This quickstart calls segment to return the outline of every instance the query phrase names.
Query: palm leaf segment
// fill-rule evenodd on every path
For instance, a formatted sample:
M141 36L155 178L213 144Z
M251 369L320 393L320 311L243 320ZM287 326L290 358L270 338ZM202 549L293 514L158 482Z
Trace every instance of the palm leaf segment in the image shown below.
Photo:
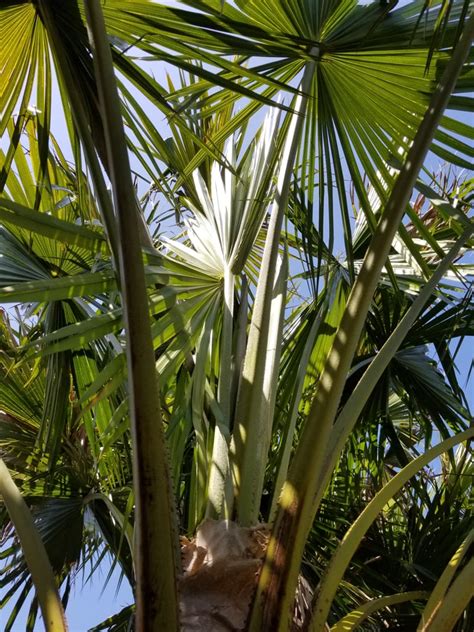
M422 29L416 24L424 4L416 2L389 12L378 5L361 6L353 0L314 3L307 0L288 2L273 1L263 9L259 2L238 2L235 6L215 0L185 2L193 11L143 1L127 2L112 0L104 8L116 63L121 74L150 99L159 110L178 122L158 83L136 66L127 51L136 45L151 59L165 60L202 78L172 95L173 102L180 98L198 108L205 106L216 112L228 107L230 100L245 96L249 98L240 111L215 131L208 141L194 137L201 150L182 168L188 176L203 159L217 148L264 104L280 93L295 93L302 70L314 59L318 65L310 91L305 126L300 148L301 182L317 184L307 187L306 229L316 215L320 231L332 249L338 223L324 212L339 201L347 253L352 266L350 207L346 193L345 176L348 170L368 219L373 217L363 180L367 177L385 200L378 172L382 173L388 185L393 179L387 166L400 149L409 145L448 55L442 52L435 53L427 74L426 57L437 16L435 9L425 16ZM15 125L17 129L27 112L37 86L34 105L40 120L40 155L44 160L51 117L50 99L52 80L50 48L59 70L61 94L73 91L91 128L92 138L105 165L106 161L88 42L83 22L82 3L63 2L59 11L52 12L48 3L14 3L5 13L10 31L20 33L7 59L1 94L5 102L2 118L2 133L16 108L20 114ZM472 161L472 128L446 116L431 148L441 157L468 168ZM471 101L462 94L472 89L472 70L468 68L462 75L450 105L459 110L468 109ZM453 2L445 29L444 42L447 47L454 37L463 2ZM155 132L158 153L168 165L175 162L167 143ZM74 137L69 103L63 98L70 134ZM142 110L124 86L132 112ZM74 78L74 85L65 86L64 77ZM73 141L76 159L80 159L77 140ZM223 89L208 92L216 84ZM203 61L201 67L188 60Z
M64 222L45 238L36 237L31 241L28 220L16 226L17 215L6 215L5 223L12 232L2 231L3 255L1 262L2 287L0 294L4 302L28 301L39 304L34 309L40 319L25 348L27 357L40 355L48 365L46 396L40 434L44 448L53 464L62 439L61 430L68 416L67 397L72 385L79 404L86 407L83 418L96 458L99 450L96 433L101 433L102 448L116 442L126 431L126 404L121 393L125 372L123 351L115 337L123 329L122 308L116 303L116 282L105 251L93 257L91 252L103 239L101 227L97 218L89 190L80 188L86 178L76 178L62 157L50 153L46 164L50 187L42 194L39 212L30 212L48 222L55 216ZM275 109L269 116L258 139L248 149L238 166L239 177L213 164L210 191L198 171L194 175L194 185L188 205L194 216L186 233L188 241L162 240L168 254L157 255L149 251L145 257L147 278L150 285L160 283L150 290L150 312L156 318L152 328L155 346L160 356L157 366L165 385L198 346L199 363L205 366L209 346L217 359L219 341L209 337L209 332L220 329L224 302L223 281L226 274L239 274L251 259L250 276L258 266L259 255L254 246L259 237L271 190L273 167L279 157L274 139L279 115ZM90 249L63 243L63 230L76 226L87 221ZM14 170L10 170L5 185L5 193L0 204L16 211L18 205L11 200L21 190ZM204 373L197 371L194 381L193 428L205 426L195 398L204 396ZM12 162L21 166L27 183L31 178L30 165L19 143ZM105 399L117 397L114 415ZM200 517L206 500L206 482L200 500ZM229 142L228 162L234 165L233 148ZM35 127L32 122L30 143L33 148ZM93 360L85 349L93 349L98 360ZM21 201L33 205L33 200L25 194ZM87 304L90 296L94 296L95 310ZM186 440L186 432L179 440L178 451ZM233 290L226 300L233 306ZM104 334L108 340L104 347L102 340Z
M187 224L187 235L194 249L179 244L176 240L163 239L163 243L176 255L188 260L193 259L197 266L218 278L223 278L226 268L236 274L241 273L254 245L266 214L271 193L272 169L277 157L275 137L277 132L278 116L274 109L267 117L260 133L258 142L253 143L238 166L234 154L233 138L229 140L224 156L230 168L223 171L218 162L214 162L211 169L209 189L199 170L193 172L193 184L199 207L189 199L185 201L187 208L194 214Z
M112 553L132 584L133 577L129 544L123 534L128 522L131 506L127 510L127 503L130 498L131 466L127 439L116 451L103 452L91 415L85 410L80 413L76 397L62 396L60 404L65 406L62 419L54 421L53 427L59 434L53 446L54 455L48 451L51 443L40 443L42 429L46 427L44 409L49 406L47 391L51 378L51 366L41 367L33 360L25 360L19 365L13 359L17 351L17 338L8 319L2 315L0 343L1 351L0 374L0 453L17 481L32 512L62 593L63 603L67 604L72 581L79 571L89 566L92 574L107 553ZM3 507L0 513L0 528L3 542L2 557L5 561L0 576L3 608L15 600L9 616L4 621L6 630L12 629L19 611L32 589L32 583L6 511ZM79 392L84 389L84 381L93 373L93 349L89 348L86 353L72 354L69 377ZM34 629L39 605L34 598L30 606L27 629ZM107 409L110 418L112 400L95 407L95 417L98 423Z
M260 3L237 1L237 6L210 0L185 2L198 12L139 2L130 11L121 3L110 3L105 10L110 28L131 45L135 40L151 57L172 61L166 49L173 49L173 64L201 76L201 80L175 93L194 104L219 109L228 105L229 95L223 91L230 88L238 95L252 98L211 140L217 144L278 93L294 92L305 65L315 59L318 67L311 87L300 157L302 182L314 182L316 170L318 191L315 196L310 186L308 213L316 212L322 232L324 224L324 210L338 195L346 236L346 246L349 252L350 221L344 181L348 169L365 212L371 215L362 173L366 175L385 200L377 170L391 183L393 179L387 166L402 147L407 148L413 137L432 91L448 57L444 52L435 53L429 72L425 74L427 53L436 19L436 11L427 16L422 29L415 29L422 3L414 3L390 12L378 5L362 6L352 0L317 3L306 1ZM472 144L456 138L456 134L472 139L472 129L446 116L432 148L441 157L467 167L472 163ZM472 71L466 70L451 101L452 107L463 109L469 105L460 94L472 86ZM208 70L188 64L191 57L223 70L210 78ZM452 7L453 28L447 27L445 43L449 43L462 6L461 2ZM217 83L224 89L209 94L207 88ZM334 225L327 226L330 244L334 238ZM229 61L229 55L239 55L237 61Z

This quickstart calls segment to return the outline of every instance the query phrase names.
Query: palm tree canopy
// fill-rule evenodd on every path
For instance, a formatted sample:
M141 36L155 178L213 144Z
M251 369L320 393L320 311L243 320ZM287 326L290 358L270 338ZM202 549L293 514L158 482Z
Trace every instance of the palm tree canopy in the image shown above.
M292 466L354 285L387 202L472 5L464 1L441 2L429 8L419 0L399 6L343 0L236 0L186 0L178 3L108 0L103 9L132 163L150 323L177 516L185 550L197 551L196 530L207 516L252 522L272 522L278 514L280 493ZM134 588L138 580L133 538L136 518L125 325L127 318L117 266L116 208L107 188L115 176L106 141L108 133L83 1L7 0L0 9L0 39L7 42L0 65L0 302L24 306L14 315L0 312L0 453L31 509L66 604L74 576L89 564L93 574L108 554ZM473 128L464 122L472 109L474 80L471 52L460 73L430 147L432 157L419 177L378 282L345 382L334 426L349 415L355 389L423 295L424 305L366 396L346 442L338 453L336 432L327 444L336 456L305 546L300 585L321 583L347 527L397 474L437 442L467 431L473 419L456 365L454 341L473 335L472 276L472 194ZM448 451L430 471L426 466L371 522L332 602L327 621L337 629L355 608L369 599L367 629L418 623L424 594L447 583L444 569L472 532L472 459L464 446ZM4 539L1 604L14 604L5 627L10 630L33 585L7 512L0 506L0 528ZM256 329L261 376L251 379L248 409L244 382L250 373L252 331ZM96 629L127 630L133 613L132 605ZM256 437L248 450L238 442L240 425ZM472 609L465 608L457 630L472 628ZM39 604L30 602L29 630L35 625ZM444 173L431 173L434 159L450 164ZM163 81L155 77L158 62L169 70ZM441 278L428 293L426 286L438 269ZM66 129L55 138L58 111ZM377 611L407 598L409 605ZM251 497L246 521L241 498ZM261 333L257 316L261 311L267 332ZM268 249L275 263L266 267Z

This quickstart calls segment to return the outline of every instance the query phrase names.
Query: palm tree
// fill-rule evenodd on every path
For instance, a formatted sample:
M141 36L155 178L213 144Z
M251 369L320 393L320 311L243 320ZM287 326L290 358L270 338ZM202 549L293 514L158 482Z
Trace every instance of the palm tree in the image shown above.
M472 245L472 182L465 178L418 178L428 150L459 168L470 167L472 130L443 110L470 108L468 56L474 27L468 3L450 2L426 13L422 2L399 7L341 1L272 0L264 13L260 2L186 1L182 9L149 2L62 2L38 2L8 2L1 10L2 28L17 34L3 62L1 133L8 139L0 179L1 301L29 305L17 322L2 317L0 451L9 471L2 469L3 529L10 542L4 576L5 602L21 587L7 630L35 583L28 625L33 628L39 603L46 622L55 602L57 630L62 626L58 599L41 597L37 573L52 571L66 604L74 571L91 560L94 569L109 551L136 592L136 629L245 629L353 629L356 625L468 630L471 624L468 552L472 536L471 459L463 442L473 436L467 404L456 377L450 339L472 334L471 269L464 255ZM70 140L72 164L51 134L52 84L57 79ZM177 68L165 88L135 60L136 51ZM36 524L47 554L40 568L23 543ZM431 532L447 533L455 534L451 548L432 559ZM15 520L11 475L31 509ZM132 607L97 629L128 629ZM133 186L129 153L149 188ZM443 454L443 485L427 465ZM156 116L167 115L167 137L156 129ZM420 471L410 490L402 487Z

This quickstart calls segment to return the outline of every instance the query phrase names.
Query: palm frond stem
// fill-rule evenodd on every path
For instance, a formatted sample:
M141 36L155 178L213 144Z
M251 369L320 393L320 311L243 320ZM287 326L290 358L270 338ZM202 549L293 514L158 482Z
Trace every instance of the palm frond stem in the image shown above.
M238 519L242 526L257 523L260 506L260 498L256 492L261 482L255 471L256 451L265 454L269 446L262 443L269 434L267 428L268 416L264 414L265 398L263 385L265 378L271 307L275 283L276 269L282 224L289 197L291 179L297 154L312 82L316 67L316 63L314 59L306 63L299 91L292 105L292 113L287 115L291 117L279 167L277 182L265 243L248 337L247 347L237 402L233 435L235 442L235 453L232 464ZM314 47L310 54L316 56L318 48Z
M379 277L409 200L418 175L436 130L469 52L474 34L474 14L469 20L434 93L398 176L364 258L364 262L351 292L344 314L325 367L321 375L308 418L297 448L291 468L280 498L280 505L260 579L252 617L251 629L255 631L261 629L287 630L305 543L315 515L315 500L321 485L328 444L345 382L366 318Z
M137 577L136 600L137 604L136 625L138 631L153 630L179 630L177 579L179 560L176 519L162 426L156 367L148 310L148 301L143 263L135 194L130 175L130 167L111 53L100 3L95 0L89 0L85 5L93 48L111 176L114 192L119 239L121 288L126 326L130 413L132 431L135 502L136 510L135 514L136 570Z
M23 554L29 569L36 592L46 630L46 632L67 632L67 626L63 608L52 568L42 540L36 528L32 515L21 494L14 482L4 462L0 458L0 495L4 501L22 547Z

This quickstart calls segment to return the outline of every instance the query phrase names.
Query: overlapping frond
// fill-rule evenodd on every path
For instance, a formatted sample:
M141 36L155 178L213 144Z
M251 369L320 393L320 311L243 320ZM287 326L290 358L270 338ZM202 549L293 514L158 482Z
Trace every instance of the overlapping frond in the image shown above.
M456 41L470 6L465 0L446 0L429 7L420 0L399 7L351 0L237 0L187 0L179 3L109 0L103 8L133 164L148 306L163 418L181 529L191 536L205 517L272 521L326 363L337 369L339 355L330 352L375 228ZM0 315L0 452L32 510L66 601L75 572L88 563L93 574L108 552L133 586L135 579L133 532L135 522L124 310L116 263L115 217L106 183L109 169L91 49L85 25L85 2L10 1L0 8L0 40L10 42L0 64L0 302L21 306L16 319ZM472 181L459 170L471 167L473 130L459 118L472 107L472 53L458 79L431 147L432 154L451 163L451 171L420 176L380 276L345 383L321 477L320 506L307 543L302 572L316 586L350 523L395 475L436 442L462 432L473 423L466 396L459 384L452 341L473 335L472 284ZM421 617L420 594L433 588L456 549L472 528L472 459L464 446L435 462L441 473L426 469L386 505L365 536L335 595L327 621L334 626L359 606L368 614L367 629L413 624ZM10 629L33 585L6 513L0 509L0 526L5 536L2 604L15 602L6 629ZM54 109L61 107L71 146L66 149L50 133ZM96 628L127 629L133 619L133 605ZM386 365L364 394L356 390L382 355ZM426 304L402 336L400 329L421 295ZM412 594L409 605L378 611L375 605L398 601ZM467 608L459 629L468 630L473 614ZM169 69L163 80L156 76L157 62ZM34 625L37 607L33 600L28 626ZM440 546L449 533L453 541L449 551ZM398 350L386 351L394 335Z

